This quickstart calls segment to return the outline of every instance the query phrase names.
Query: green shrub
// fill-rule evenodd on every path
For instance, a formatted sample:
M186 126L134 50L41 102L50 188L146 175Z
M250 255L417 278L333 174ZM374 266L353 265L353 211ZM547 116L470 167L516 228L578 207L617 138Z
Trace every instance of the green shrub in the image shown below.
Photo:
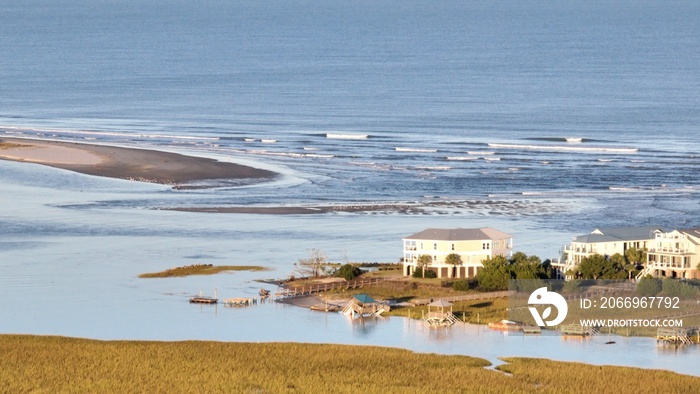
M662 285L660 280L655 278L643 278L638 281L636 292L643 296L655 296L662 291Z
M563 287L563 291L566 293L577 293L581 291L582 289L582 285L580 280L571 280L565 282Z
M423 268L419 267L417 267L412 276L415 278L423 278ZM437 278L437 273L431 270L427 269L426 269L424 278Z
M457 291L467 291L475 289L477 287L478 283L475 279L465 279L461 280L458 280L453 283L453 289Z
M691 298L695 297L698 293L698 289L691 285L680 281L675 279L667 278L662 281L662 290L666 295L675 297L686 298Z
M351 264L345 264L339 268L335 273L335 277L341 277L347 280L351 280L362 274L364 272L360 268L355 266Z

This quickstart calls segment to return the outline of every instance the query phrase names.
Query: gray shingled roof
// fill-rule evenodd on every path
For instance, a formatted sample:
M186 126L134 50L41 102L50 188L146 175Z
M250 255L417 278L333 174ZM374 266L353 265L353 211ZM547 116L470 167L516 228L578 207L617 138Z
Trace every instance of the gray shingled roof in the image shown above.
M494 240L508 238L512 238L512 236L506 233L490 228L466 229L461 228L451 229L440 229L430 228L409 236L403 239L426 240L449 241L474 240Z
M650 239L655 239L655 231L664 231L661 227L655 226L644 226L640 227L628 227L602 228L596 229L589 234L578 236L574 238L574 241L580 243L597 243L604 242L627 241Z
M690 228L692 229L688 229L678 230L682 233L684 233L690 235L695 238L694 239L690 238L688 238L691 243L698 245L698 243L694 240L697 239L700 239L700 228Z

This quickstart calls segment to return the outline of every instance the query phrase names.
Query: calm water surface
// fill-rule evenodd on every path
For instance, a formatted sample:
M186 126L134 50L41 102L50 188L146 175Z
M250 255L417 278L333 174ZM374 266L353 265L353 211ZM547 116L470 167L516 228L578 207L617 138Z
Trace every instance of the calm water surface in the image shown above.
M657 225L673 228L700 227L700 159L697 135L700 122L700 3L693 1L552 2L548 1L456 2L390 1L378 2L244 1L170 2L61 0L0 3L0 71L0 136L39 138L161 149L252 164L285 174L276 183L245 188L229 187L192 191L91 177L23 163L0 162L0 299L0 332L120 339L326 342L394 346L429 352L472 355L496 362L496 357L517 355L666 369L697 375L698 347L674 351L657 348L654 340L617 338L615 345L602 345L603 337L576 343L555 336L509 337L468 326L437 333L406 319L393 318L356 324L344 318L276 304L240 309L188 305L187 297L200 291L231 297L257 294L259 278L287 276L307 248L323 248L335 261L398 261L402 237L429 227L494 227L515 235L515 250L553 259L573 236L604 226ZM172 206L275 205L445 201L417 216L384 212L311 216L221 215L158 210ZM136 275L196 262L264 265L271 271L161 280L138 279ZM327 139L327 133L367 136L361 139Z

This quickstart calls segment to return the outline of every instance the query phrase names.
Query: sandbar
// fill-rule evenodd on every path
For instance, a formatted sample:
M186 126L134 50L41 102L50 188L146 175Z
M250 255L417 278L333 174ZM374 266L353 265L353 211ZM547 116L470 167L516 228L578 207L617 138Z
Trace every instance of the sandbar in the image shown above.
M202 188L246 184L270 180L278 175L274 172L229 162L223 162L212 159L154 150L57 141L15 138L0 138L0 159L13 161L34 163L91 175L170 185L176 188Z

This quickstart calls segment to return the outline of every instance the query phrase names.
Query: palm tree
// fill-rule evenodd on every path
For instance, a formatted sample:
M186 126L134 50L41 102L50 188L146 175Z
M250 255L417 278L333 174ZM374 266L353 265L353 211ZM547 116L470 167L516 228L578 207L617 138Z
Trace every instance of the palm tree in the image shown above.
M419 256L418 257L417 262L419 267L421 267L422 275L423 278L425 278L425 272L426 268L432 261L432 257L428 255L424 254Z
M451 277L453 278L456 277L456 270L457 266L462 264L462 261L460 255L455 253L450 253L452 254L447 255L445 259L445 263L453 266L452 273Z

